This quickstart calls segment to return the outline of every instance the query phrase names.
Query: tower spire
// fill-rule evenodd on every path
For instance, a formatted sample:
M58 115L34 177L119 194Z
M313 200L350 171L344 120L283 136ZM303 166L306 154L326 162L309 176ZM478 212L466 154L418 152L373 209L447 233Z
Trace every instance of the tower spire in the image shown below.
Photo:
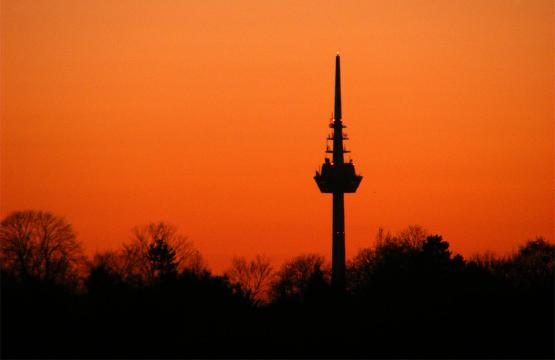
M341 121L342 117L341 94L341 89L340 66L340 57L339 53L337 53L335 61L336 66L335 71L335 96L334 115L334 119L337 121Z
M343 141L344 140L342 118L341 91L340 61L339 52L336 56L335 61L336 68L335 69L335 88L334 111L334 120L333 127L334 131L333 140L333 162L336 164L343 164L344 160L344 156Z

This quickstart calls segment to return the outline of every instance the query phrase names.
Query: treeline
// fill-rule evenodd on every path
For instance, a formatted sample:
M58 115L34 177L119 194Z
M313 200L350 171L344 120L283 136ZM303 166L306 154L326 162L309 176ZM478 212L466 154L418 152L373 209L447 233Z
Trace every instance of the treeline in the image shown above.
M346 294L335 294L330 287L330 265L318 253L296 256L274 271L268 258L259 255L255 259L235 258L223 276L212 274L191 242L172 226L164 223L153 223L132 229L132 239L117 250L97 254L92 258L87 258L71 227L63 218L41 211L18 211L7 216L0 225L1 309L1 357L66 358L192 357L199 358L338 357L553 358L554 312L553 294L555 246L540 238L526 242L514 254L503 257L484 255L468 259L450 251L448 242L438 235L430 235L417 225L395 234L378 231L375 245L361 251L348 262Z

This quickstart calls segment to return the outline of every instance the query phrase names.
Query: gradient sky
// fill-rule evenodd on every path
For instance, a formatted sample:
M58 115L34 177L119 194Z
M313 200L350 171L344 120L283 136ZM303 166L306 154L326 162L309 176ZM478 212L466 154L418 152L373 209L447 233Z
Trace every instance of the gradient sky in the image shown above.
M18 209L46 209L63 216L72 224L89 253L114 248L129 239L131 227L160 219L174 224L196 244L213 270L226 269L233 255L267 254L277 263L302 252L317 252L331 258L331 195L320 194L312 177L317 166L323 162L328 119L333 108L334 57L337 50L342 54L343 114L353 158L364 178L357 194L346 196L346 237L348 258L373 242L378 226L395 232L411 224L419 224L450 241L452 249L467 256L490 250L503 255L537 234L554 241L554 14L552 1L523 0L475 1L115 1L1 0L1 169L0 216Z

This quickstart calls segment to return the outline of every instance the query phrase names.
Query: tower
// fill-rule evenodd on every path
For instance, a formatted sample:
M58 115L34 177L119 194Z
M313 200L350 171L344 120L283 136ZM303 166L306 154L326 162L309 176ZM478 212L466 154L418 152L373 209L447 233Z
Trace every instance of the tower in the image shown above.
M344 147L343 141L348 139L347 135L342 132L345 127L342 122L341 92L340 75L340 57L337 53L335 61L336 68L335 77L335 96L334 113L329 126L332 130L327 139L333 142L331 150L328 144L326 151L326 157L320 171L316 171L314 178L321 192L333 194L332 237L332 287L341 293L345 288L345 237L344 214L344 193L355 193L363 177L356 174L354 164L351 160L345 163L344 154L351 152ZM327 154L332 154L331 161L327 156Z

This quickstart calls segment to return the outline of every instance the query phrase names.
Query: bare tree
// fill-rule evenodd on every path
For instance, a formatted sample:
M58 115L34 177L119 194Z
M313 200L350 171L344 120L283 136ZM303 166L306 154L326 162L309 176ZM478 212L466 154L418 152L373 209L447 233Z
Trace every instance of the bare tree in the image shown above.
M77 278L78 272L84 263L84 258L81 246L77 240L74 232L70 224L66 223L64 219L49 212L30 210L18 211L9 214L2 222L0 228L0 256L2 268L20 279L34 279L62 284L67 284Z
M408 227L400 231L397 237L397 241L403 244L405 244L413 248L421 248L424 242L428 235L427 231L423 227L419 225L409 225Z
M268 300L268 294L273 276L270 260L266 257L257 255L254 260L248 261L243 257L233 257L231 268L225 272L231 283L239 284L242 291L254 304L260 304Z
M123 245L121 270L125 278L132 281L141 282L152 283L156 277L157 268L153 261L155 258L152 253L153 249L163 246L173 253L172 260L175 264L177 271L181 272L185 270L196 271L201 271L204 267L202 258L200 254L194 247L192 242L186 237L178 233L175 226L162 222L133 227L131 242Z

